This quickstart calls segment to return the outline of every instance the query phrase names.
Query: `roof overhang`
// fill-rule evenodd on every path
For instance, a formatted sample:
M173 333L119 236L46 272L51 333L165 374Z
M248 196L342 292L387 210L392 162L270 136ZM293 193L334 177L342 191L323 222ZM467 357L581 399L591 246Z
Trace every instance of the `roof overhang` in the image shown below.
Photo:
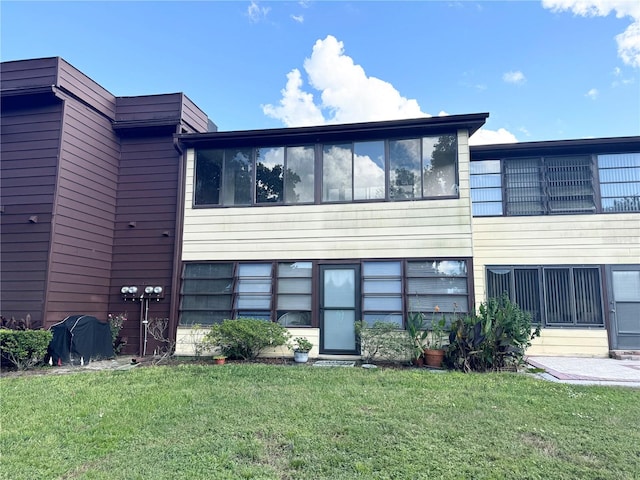
M470 146L471 160L482 160L506 158L532 156L589 154L607 153L640 152L640 136L598 138L546 141Z
M363 141L386 138L409 137L435 135L454 132L460 129L469 130L469 136L483 126L489 115L488 113L476 113L478 114L454 115L389 121L327 125L304 127L218 132L195 134L184 134L178 135L178 139L185 147L204 147L209 148L243 146L272 146L286 144L305 144L347 141Z

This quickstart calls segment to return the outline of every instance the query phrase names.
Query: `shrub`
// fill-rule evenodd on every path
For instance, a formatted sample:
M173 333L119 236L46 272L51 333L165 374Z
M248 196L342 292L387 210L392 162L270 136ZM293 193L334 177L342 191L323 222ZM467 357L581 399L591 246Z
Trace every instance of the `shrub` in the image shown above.
M273 322L249 318L240 318L233 320L225 320L221 323L213 325L202 341L205 346L219 349L222 354L230 358L245 360L254 360L267 348L286 345L291 335L285 327Z
M527 312L522 311L516 303L510 301L508 296L504 295L500 298L492 298L480 305L477 315L468 315L457 319L452 323L449 339L449 347L447 353L447 363L450 367L467 372L472 371L496 371L522 364L526 350L531 344L531 340L540 334L539 326L532 332L531 315Z
M34 366L41 362L44 358L47 352L48 347L52 339L52 332L44 330L12 330L0 329L0 353L3 360L5 359L15 366L18 370L25 370Z
M370 325L363 321L356 322L356 333L360 343L361 353L363 360L368 363L377 358L392 362L404 361L411 355L411 342L405 331L399 329L397 325L389 322L377 321Z
M108 319L110 327L114 352L117 354L119 354L128 341L127 337L121 337L120 332L124 325L124 323L127 319L127 313L122 313L117 315L109 314Z

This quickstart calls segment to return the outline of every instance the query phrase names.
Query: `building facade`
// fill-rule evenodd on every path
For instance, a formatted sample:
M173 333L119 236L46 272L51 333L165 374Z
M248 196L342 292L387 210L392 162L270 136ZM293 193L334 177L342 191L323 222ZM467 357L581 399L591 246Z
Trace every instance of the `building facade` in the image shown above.
M206 116L182 94L116 98L59 58L2 63L2 315L31 315L46 327L75 312L101 317L127 310L131 351L142 352L141 320L147 315L168 317L177 353L191 355L199 333L193 325L209 325L227 318L252 317L278 322L315 343L311 356L359 355L354 321L386 321L403 328L408 312L438 310L448 316L472 312L485 298L506 293L544 327L531 353L606 356L611 349L640 349L640 137L539 142L470 147L468 138L486 122L487 113L341 125L218 133ZM140 293L159 285L163 293L151 298Z

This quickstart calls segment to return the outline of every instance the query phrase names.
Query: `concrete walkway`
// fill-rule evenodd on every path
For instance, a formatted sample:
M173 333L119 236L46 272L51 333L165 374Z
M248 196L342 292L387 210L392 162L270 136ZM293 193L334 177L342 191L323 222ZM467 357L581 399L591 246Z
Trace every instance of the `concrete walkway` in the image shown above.
M607 358L559 357L529 356L526 361L532 366L546 370L539 375L547 380L573 384L596 385L614 385L640 388L640 360L619 360Z

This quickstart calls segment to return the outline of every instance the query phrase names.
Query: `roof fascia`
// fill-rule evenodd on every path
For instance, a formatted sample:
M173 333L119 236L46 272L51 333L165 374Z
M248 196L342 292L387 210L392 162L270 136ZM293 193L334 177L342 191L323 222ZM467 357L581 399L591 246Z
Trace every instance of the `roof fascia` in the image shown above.
M614 137L564 140L502 144L470 146L471 160L480 160L529 156L588 154L640 151L640 136L629 136L627 137Z
M186 146L201 146L214 147L218 145L231 146L239 145L250 146L267 146L285 143L294 144L303 144L352 140L378 139L388 137L408 137L451 132L461 129L468 129L470 136L485 123L488 113L457 115L377 122L327 125L305 127L219 132L196 134L183 134L178 136L179 140Z

